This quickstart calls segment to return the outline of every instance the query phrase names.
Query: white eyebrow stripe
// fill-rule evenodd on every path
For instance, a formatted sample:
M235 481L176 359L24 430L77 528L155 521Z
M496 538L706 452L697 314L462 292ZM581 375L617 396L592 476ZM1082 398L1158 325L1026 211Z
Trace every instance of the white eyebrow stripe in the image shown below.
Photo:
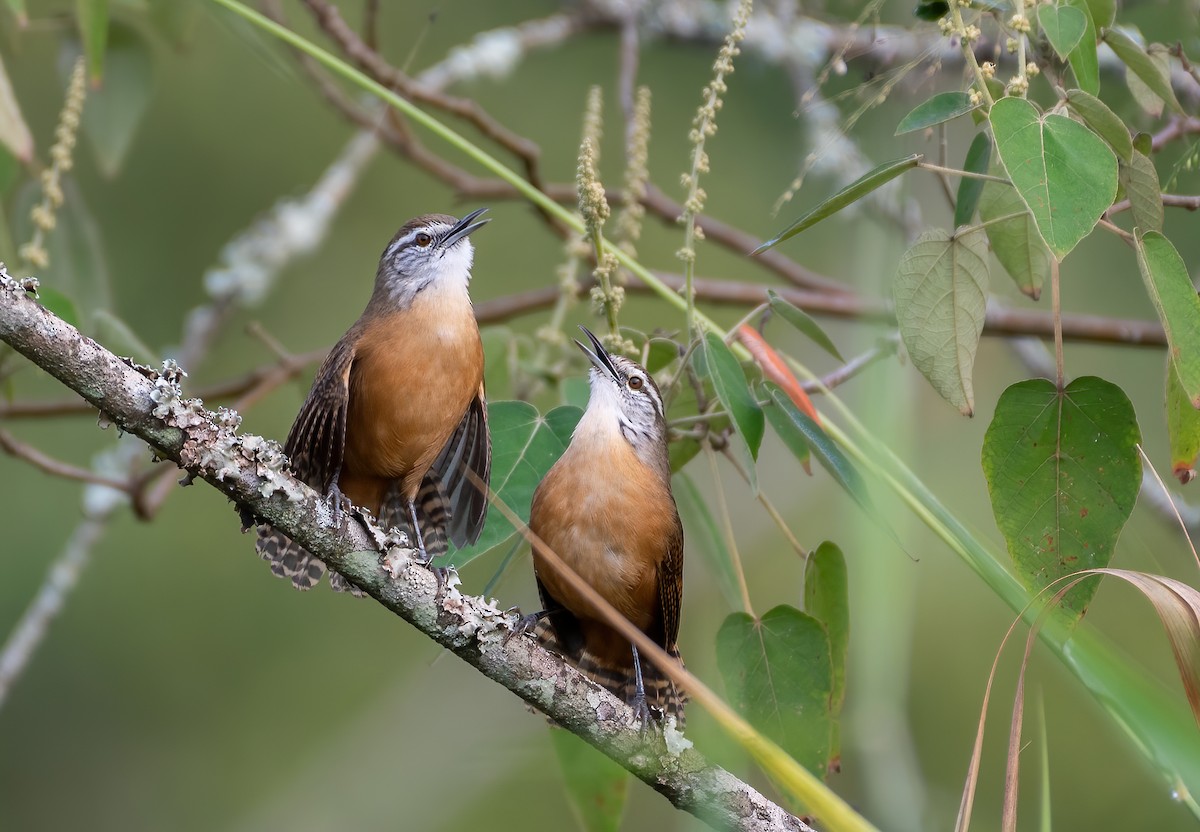
M414 241L417 234L422 233L423 229L416 229L403 237L395 241L388 249L386 253L387 256L392 256L402 248Z

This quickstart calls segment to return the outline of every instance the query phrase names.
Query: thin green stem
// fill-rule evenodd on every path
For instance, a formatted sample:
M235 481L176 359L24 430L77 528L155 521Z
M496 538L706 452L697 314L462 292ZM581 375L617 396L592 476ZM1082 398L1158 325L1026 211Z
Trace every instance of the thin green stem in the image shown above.
M977 87L987 104L989 109L995 103L987 86L985 77L972 49L970 41L964 36L966 29L958 3L951 1L949 5L955 31L959 33L961 46L964 57L974 76Z
M732 526L732 521L716 461L716 453L709 443L705 443L704 447L709 463L717 496L718 506L722 521L722 525L734 570L737 577L739 589L742 599L744 611L751 617L755 617L750 598L743 568L737 547L736 538Z
M1012 185L1011 181L1006 178L993 175L945 167L932 163L924 161L917 162L917 167L934 172L964 178L970 178L996 182L1007 185Z

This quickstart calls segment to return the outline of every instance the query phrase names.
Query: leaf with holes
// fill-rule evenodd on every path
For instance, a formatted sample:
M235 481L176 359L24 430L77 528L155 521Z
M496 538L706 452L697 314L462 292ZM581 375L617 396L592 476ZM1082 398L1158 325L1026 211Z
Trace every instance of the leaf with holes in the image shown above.
M833 686L829 638L823 625L815 618L793 607L782 605L770 610L760 620L740 611L729 615L718 632L716 645L717 663L731 703L755 728L774 741L816 776L824 777L831 757L832 721L830 706Z
M1131 402L1119 387L1096 377L1080 377L1069 384L1061 395L1053 382L1041 378L1011 385L1001 396L983 442L982 461L996 522L1005 538L1018 576L1031 591L1038 591L1056 579L1079 570L1108 566L1120 533L1133 508L1141 482L1141 466L1137 448L1141 436ZM1061 607L1078 618L1083 615L1097 587L1096 581L1087 581L1068 592Z
M524 522L528 522L533 494L537 486L569 445L572 433L583 413L578 407L560 406L541 416L533 405L518 401L502 401L488 403L488 417L492 443L492 462L491 487L497 498L505 504ZM493 547L505 541L515 533L514 526L489 502L485 526L478 541L472 546L454 552L450 558L450 565L461 568Z
M984 187L979 206L980 219L986 224L984 229L996 258L1014 281L1021 292L1035 300L1039 299L1042 287L1050 275L1051 257L1024 203L1013 187L990 181Z
M981 105L972 102L969 93L956 91L936 94L915 108L902 119L895 132L896 136L923 129L946 122L972 111Z
M552 730L550 733L568 794L584 832L619 832L626 802L630 775L623 767L592 747L576 735L564 730Z
M838 720L844 701L850 623L847 568L844 555L837 545L827 540L809 554L805 564L804 583L804 610L819 620L825 628L830 642L832 675L832 685L830 713L833 720L832 729L831 772L836 772L840 766L840 726Z
M1200 410L1193 407L1183 388L1174 362L1168 359L1166 363L1166 388L1165 401L1172 472L1183 485L1195 479L1197 459L1200 455Z
M955 201L954 225L956 229L971 222L977 209L982 192L987 180L971 177L961 177ZM992 152L992 144L990 136L985 132L980 132L974 139L966 154L963 169L969 172L983 174L988 173Z
M993 106L990 117L998 153L1017 191L1030 210L1041 235L1054 255L1061 261L1093 228L1115 197L1117 185L1117 160L1106 143L1084 126L1063 115L1040 115L1034 105L1024 99L1004 97Z
M1193 406L1200 409L1200 300L1183 261L1170 241L1160 233L1152 231L1138 236L1136 242L1139 267L1151 298L1166 332L1171 357L1177 368L1181 384Z
M920 153L883 163L862 176L797 220L780 233L754 250L751 254L758 254L803 231L881 187L906 171L916 167L923 157Z
M1134 226L1142 231L1162 231L1164 217L1161 190L1155 165L1152 159L1140 152L1134 151L1130 163L1120 163L1119 180L1130 203Z
M1058 6L1042 4L1037 7L1037 18L1042 31L1060 58L1066 60L1085 35L1088 19L1084 12L1071 6Z
M1105 103L1095 96L1080 89L1072 89L1067 92L1066 99L1069 107L1095 132L1109 144L1122 162L1129 162L1133 152L1132 140L1128 129L1123 121Z
M976 230L953 236L939 228L924 233L901 258L894 284L895 311L901 335L915 367L925 376L940 395L969 417L974 412L972 370L985 316L988 278L986 235Z

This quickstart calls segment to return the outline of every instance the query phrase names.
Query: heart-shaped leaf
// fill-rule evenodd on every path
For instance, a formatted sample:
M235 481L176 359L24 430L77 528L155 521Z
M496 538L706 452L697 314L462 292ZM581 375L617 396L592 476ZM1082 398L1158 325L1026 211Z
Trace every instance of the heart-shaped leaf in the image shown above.
M1041 235L1056 258L1061 260L1091 231L1115 197L1117 185L1117 160L1107 144L1086 127L1065 116L1054 114L1041 116L1033 104L1023 99L1009 97L996 102L989 114L998 153L1015 187L1030 211Z
M987 241L984 233L976 230L953 236L939 228L924 233L902 256L894 283L895 311L901 334L914 365L929 381L940 395L969 417L973 412L972 369L985 318L988 277Z
M1079 9L1069 6L1058 6L1043 4L1037 7L1038 24L1061 60L1066 60L1085 34L1088 22L1086 14Z
M1150 296L1166 332L1170 357L1177 367L1180 381L1193 407L1200 408L1200 300L1183 260L1169 240L1160 233L1151 231L1138 236L1136 242L1139 266Z
M519 401L503 401L488 403L488 419L492 442L492 462L491 487L499 499L515 512L523 522L528 522L533 493L550 468L568 447L572 433L582 414L580 408L568 406L557 407L542 416L533 405ZM514 526L490 503L484 528L476 544L451 554L450 564L460 568L514 534Z
M1034 592L1060 577L1083 569L1105 567L1111 560L1120 531L1130 515L1140 486L1141 464L1137 449L1140 434L1131 402L1119 387L1096 377L1080 377L1060 392L1052 381L1036 378L1011 385L1001 396L983 442L982 463L997 524L1005 538L1019 578ZM1062 608L1082 617L1098 583L1090 579L1071 590L1064 598Z
M841 712L845 695L845 668L848 651L850 621L848 579L845 557L837 545L827 540L809 554L805 564L804 581L804 610L819 620L825 628L830 641L832 674L832 689L830 701L830 712L833 722L831 757L831 771L836 771L840 761L840 727L837 719Z
M1016 284L1020 291L1035 300L1039 299L1042 287L1050 276L1051 257L1024 202L1012 187L988 180L984 187L979 206L980 219L986 224L984 228L993 252L1000 263Z
M895 132L897 136L943 123L965 114L977 108L981 104L972 102L969 94L961 91L937 93L909 112L900 122Z

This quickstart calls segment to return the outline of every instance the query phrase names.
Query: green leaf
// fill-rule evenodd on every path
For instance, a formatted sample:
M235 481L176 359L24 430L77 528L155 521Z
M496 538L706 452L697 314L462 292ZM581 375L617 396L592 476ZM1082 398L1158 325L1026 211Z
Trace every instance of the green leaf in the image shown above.
M1134 150L1148 156L1152 155L1153 151L1153 138L1149 133L1139 132L1133 138L1132 142Z
M749 470L753 472L764 431L764 416L752 393L740 364L727 345L715 333L707 332L704 336L701 348L703 371L711 381L714 391L725 411L729 414L740 442L744 444L749 456ZM752 481L756 479L751 473Z
M768 290L768 297L771 310L827 352L840 361L845 361L829 337L814 319L798 307L781 297L774 290Z
M1037 7L1037 15L1040 28L1060 58L1066 60L1083 38L1087 30L1088 18L1084 12L1071 6L1058 6L1043 4Z
M572 376L564 379L560 384L561 404L575 406L582 410L586 409L590 396L590 383L587 377Z
M844 555L837 545L826 540L810 553L805 566L804 589L804 610L823 624L829 639L831 653L832 685L830 711L833 722L831 757L832 770L838 770L840 754L840 732L837 720L844 704L850 622L847 569Z
M954 226L956 229L970 223L977 209L986 180L970 177L961 177L955 202ZM966 154L963 170L981 174L987 173L991 161L992 145L990 136L985 132L980 132L975 137Z
M89 92L80 125L92 149L101 172L109 178L118 173L132 145L134 137L149 103L153 86L151 53L143 38L133 28L113 23L109 37L103 87ZM68 51L66 63L68 67L75 57Z
M1069 107L1095 132L1104 139L1117 154L1120 160L1128 162L1133 154L1133 143L1128 129L1120 118L1106 104L1096 97L1082 90L1072 89L1067 92L1066 99Z
M624 768L577 736L565 730L552 729L550 733L563 776L568 797L584 832L618 832L627 798L629 775Z
M1200 455L1200 411L1193 407L1182 385L1174 361L1168 359L1166 363L1166 388L1165 401L1172 472L1183 485L1195 478L1197 459Z
M1097 30L1087 0L1069 0L1070 5L1085 12L1087 19L1084 35L1068 57L1068 62L1074 74L1078 87L1093 95L1098 95L1100 89L1099 70L1097 47Z
M648 341L648 350L647 359L644 366L652 374L658 372L680 358L681 353L679 344L671 339L659 337L651 337Z
M726 618L717 635L716 649L718 666L732 705L758 730L774 741L812 773L824 778L831 756L832 722L830 707L832 691L832 673L829 636L818 620L790 606L780 604L758 620L743 612L733 613Z
M1161 190L1157 173L1153 160L1139 152L1133 152L1130 164L1120 164L1119 181L1130 201L1134 226L1143 231L1162 231L1164 217Z
M1053 254L1061 261L1094 227L1103 213L1112 203L1117 188L1117 162L1112 152L1102 140L1084 126L1063 115L1053 114L1041 116L1033 104L1021 98L1005 98L996 102L991 111L990 118L999 155L1015 187L1030 210L1039 231Z
M1178 370L1180 381L1193 407L1200 408L1200 300L1183 261L1170 241L1159 232L1151 231L1138 235L1136 242L1139 267L1151 298L1166 332L1170 356Z
M953 236L939 228L925 232L901 258L894 284L895 311L901 335L914 365L929 381L936 391L965 415L971 416L974 410L972 369L985 318L988 277L987 241L984 234L976 230Z
M1112 26L1115 20L1117 0L1084 0L1091 19L1097 28L1106 29Z
M990 181L985 183L979 207L980 219L987 224L984 228L995 256L1022 292L1035 300L1040 298L1041 288L1050 276L1050 255L1023 201L1013 187ZM997 222L1001 217L1007 217L1019 212L1020 216Z
M34 145L31 133L22 115L1 56L0 58L0 144L9 149L19 162L27 164L32 160Z
M944 0L924 0L914 8L913 12L914 16L921 20L931 22L935 22L948 13L949 9L949 4Z
M109 32L109 21L108 0L76 0L76 15L86 60L88 76L93 87L99 87L103 74L106 45Z
M1140 486L1141 466L1136 446L1141 439L1132 404L1120 387L1095 377L1079 377L1060 394L1053 382L1035 378L1012 385L1001 396L983 442L982 461L996 522L1005 538L1019 578L1033 592L1064 575L1109 565L1120 532L1130 514ZM1082 617L1098 583L1087 579L1064 596L1062 608Z
M936 94L909 112L900 122L895 132L896 136L923 129L952 120L977 108L980 104L972 103L970 95L966 92L956 91Z
M799 233L841 210L905 172L917 166L923 157L920 153L883 163L856 180L797 220L782 232L754 250L751 254L758 254Z
M41 305L49 311L73 326L79 328L79 318L74 304L69 297L50 286L39 286L38 293L38 299Z
M802 432L798 430L792 422L790 416L773 402L764 408L764 412L773 429L797 459L806 471L811 474L811 453L809 445ZM769 399L770 393L765 384L762 389Z
M1104 34L1103 39L1127 68L1154 94L1178 113L1183 112L1172 88L1169 67L1169 63L1157 60L1120 29L1109 29Z
M533 405L518 401L502 401L488 403L488 416L492 442L492 463L491 486L498 496L524 523L528 522L533 493L545 475L569 445L572 433L582 414L579 408L567 406L557 407L542 416ZM461 568L480 555L509 538L515 531L514 526L490 503L485 525L478 541L473 546L453 552L449 564Z
M785 391L773 383L763 382L763 389L786 419L772 419L772 425L789 448L794 448L797 440L796 433L807 444L818 461L867 513L888 529L882 518L876 511L861 475L841 449L815 421L799 410Z
M741 608L743 603L736 566L725 539L712 515L708 503L701 495L693 479L685 474L678 474L673 479L673 491L685 529L685 538L688 542L689 552L695 552L697 547L708 564L727 603L734 609Z

